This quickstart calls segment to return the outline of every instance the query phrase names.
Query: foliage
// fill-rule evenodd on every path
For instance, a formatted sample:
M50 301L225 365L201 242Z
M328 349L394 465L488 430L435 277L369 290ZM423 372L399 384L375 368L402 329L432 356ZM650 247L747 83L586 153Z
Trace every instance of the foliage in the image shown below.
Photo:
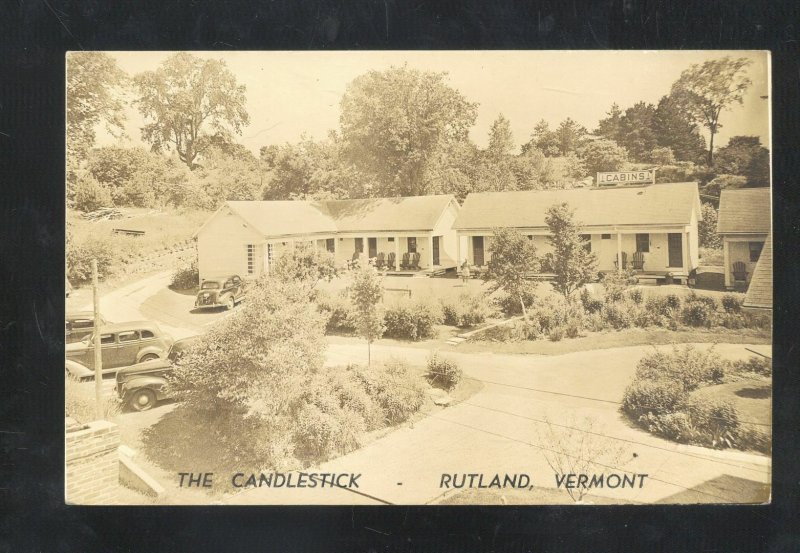
M211 143L195 161L191 175L193 187L200 190L203 197L203 203L209 204L211 208L218 208L225 200L238 201L245 201L262 199L262 190L263 172L256 157L243 147L236 148L231 144L223 144Z
M483 281L490 282L492 291L503 289L508 295L517 299L524 315L526 310L525 297L530 288L526 275L537 271L539 266L533 242L513 228L494 228L491 244L491 258L488 264L488 269L483 275Z
M477 293L463 292L456 298L441 298L440 301L442 305L443 313L443 320L444 324L463 328L474 326L483 322L493 314L493 310L485 294L479 292Z
M327 315L326 329L326 333L337 332L350 333L356 331L356 319L357 315L353 306L346 294L332 295L318 291L315 291L315 301L320 311Z
M310 293L320 281L329 282L339 274L333 254L326 251L320 251L311 244L306 242L298 242L294 247L280 255L271 266L270 271L274 277L285 281L292 281L303 287Z
M600 312L604 304L603 301L592 296L587 287L581 291L580 297L581 303L585 312L590 314Z
M704 158L706 143L691 115L686 112L669 96L663 96L658 102L652 119L653 131L660 148L668 148L678 162L700 163ZM673 180L670 182L685 182L686 178L679 180ZM664 172L662 167L658 172Z
M686 301L681 313L681 318L684 323L690 326L697 327L703 326L710 328L714 322L716 309L716 302L712 297L692 294Z
M366 340L368 345L368 354L371 362L371 343L380 338L388 327L384 325L381 303L383 296L383 291L381 279L374 267L366 265L357 269L353 274L353 281L349 291L356 315L355 324L357 334Z
M716 383L721 382L728 366L727 362L712 348L702 351L689 344L682 346L674 345L671 352L657 350L642 358L637 365L635 380L646 381L654 381L665 380L677 383L687 392L693 391L703 384Z
M72 203L72 207L77 210L86 212L90 212L105 207L110 207L114 205L111 195L108 189L90 175L83 174L78 177L73 190Z
M547 157L554 157L559 155L560 151L558 138L555 132L550 131L549 124L546 120L542 119L535 126L530 139L522 148L523 155L533 149L540 151Z
M620 121L620 138L619 145L625 149L632 160L641 161L647 161L653 151L658 145L657 137L654 128L655 107L651 104L641 101L627 109Z
M693 437L693 442L706 446L717 448L730 447L736 447L740 425L738 411L731 402L714 398L704 397L702 398L693 398L687 405L687 412L692 426L698 430Z
M736 360L731 365L730 372L743 374L753 373L768 377L772 377L772 364L771 359L760 356L752 356L747 360Z
M679 78L672 86L671 97L678 107L691 116L695 122L706 127L710 133L710 139L707 164L711 166L714 162L714 138L720 126L719 120L722 111L734 104L742 104L745 92L753 82L745 75L747 67L752 63L746 58L733 58L727 56L718 59L705 61L701 64L694 64L683 72Z
M437 302L426 299L417 300L405 299L389 304L385 310L385 323L386 335L394 338L414 340L415 341L435 336L435 326L443 323L444 315L441 307Z
M192 259L182 259L179 266L176 268L171 277L171 288L178 290L189 290L199 285L199 273L196 256L192 256Z
M365 368L358 367L355 372L370 396L374 398L382 410L385 423L392 424L397 424L406 420L423 405L425 394L425 389L423 384L404 360L396 358L389 358L377 367Z
M545 220L549 230L547 239L552 248L552 270L555 276L551 283L554 289L568 299L577 290L595 278L597 260L595 255L585 249L583 239L580 233L580 223L574 220L574 211L570 209L567 203L553 205L548 209Z
M460 92L446 84L446 73L424 72L404 66L381 71L371 71L358 77L349 84L341 102L340 127L349 157L361 171L376 175L380 188L379 195L386 196L425 194L425 175L432 159L445 143L465 140L469 129L475 122L477 105L467 101Z
M192 170L195 166L195 159L216 142L231 142L232 133L241 133L241 128L250 122L245 106L245 86L237 84L233 74L222 60L202 59L186 52L180 52L170 56L156 71L146 71L134 77L134 83L140 97L136 102L142 115L151 121L142 128L142 139L153 146L154 151L174 147L181 160Z
M513 135L509 121L501 112L492 124L490 128L488 146L486 152L489 158L497 161L501 161L509 156L513 153L514 145Z
M673 413L682 409L688 400L688 393L678 382L667 379L661 379L653 380L636 378L626 389L623 396L622 409L636 420L648 413L654 413L658 415Z
M747 187L747 177L736 175L721 174L716 176L701 188L703 194L708 197L715 207L718 207L721 191L727 189L737 189Z
M437 351L432 352L427 361L427 372L426 377L429 383L433 386L442 388L448 391L452 390L460 381L463 375L463 371L458 366L456 362L441 356Z
M117 65L115 60L107 53L88 51L69 52L66 58L67 70L66 120L67 142L67 156L69 161L77 166L84 159L89 150L94 144L96 136L95 129L102 122L110 132L123 132L124 108L121 90L129 78Z
M729 313L737 313L741 312L744 299L744 296L737 294L726 294L721 298L721 303L724 310Z
M559 155L564 156L577 152L583 146L586 141L587 129L568 117L561 122L554 132Z
M660 166L665 165L672 165L676 162L675 157L672 151L669 147L654 147L647 157L647 161L656 164Z
M108 236L96 234L90 234L82 236L68 234L66 248L66 276L73 285L90 282L92 278L92 260L97 259L98 275L100 279L105 279L112 275L112 269L117 262L120 254Z
M718 210L712 205L703 201L701 208L702 220L698 222L698 232L699 244L701 247L714 248L722 248L722 243L721 238L717 232Z
M582 161L587 175L595 177L597 172L621 171L627 161L628 155L626 150L615 142L601 139L590 142L581 149L578 154Z
M99 419L98 418L94 384L81 383L76 379L66 376L65 379L65 415L73 418L80 423L85 424ZM101 413L103 418L108 419L118 413L121 408L113 396L103 394L100 407Z
M613 271L602 273L602 282L605 292L605 299L612 302L621 300L626 290L637 282L635 274L631 269L625 269L621 271Z
M758 136L734 136L729 139L728 144L718 150L715 162L715 169L720 173L744 176L746 178L748 187L767 187L770 183L770 167L769 150L762 145Z

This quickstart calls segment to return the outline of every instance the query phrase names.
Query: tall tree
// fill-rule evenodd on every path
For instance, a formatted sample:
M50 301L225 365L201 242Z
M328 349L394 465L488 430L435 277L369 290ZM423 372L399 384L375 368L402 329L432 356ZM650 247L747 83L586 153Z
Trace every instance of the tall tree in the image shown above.
M484 281L492 283L492 290L503 289L510 297L519 300L523 315L527 316L525 298L532 296L532 288L526 276L539 270L539 263L533 241L512 228L494 228L491 243L491 258L488 264L488 269L483 276Z
M488 156L495 161L503 161L513 153L514 145L513 136L509 121L501 112L492 124L489 133L489 141L487 151Z
M659 146L669 148L674 155L677 161L688 161L697 163L705 158L706 143L697 126L690 115L685 111L669 96L663 96L659 101L652 119L653 131Z
M549 124L546 120L542 119L535 126L530 139L522 148L522 154L526 153L532 149L538 150L548 157L555 157L559 155L559 148L558 139L555 132L550 129Z
M620 139L618 143L626 149L630 158L637 162L647 162L653 149L658 145L656 136L653 130L653 120L656 108L651 104L639 102L625 110L624 114L620 121Z
M574 292L593 280L596 275L596 256L585 248L586 244L580 233L580 223L574 220L574 213L566 202L549 207L545 219L549 230L548 241L552 247L552 269L555 276L552 282L554 289L563 295L565 299L569 302Z
M585 127L568 117L560 123L555 132L555 137L557 144L559 155L564 156L577 151L585 142L585 138L588 133Z
M585 171L589 176L595 177L597 172L618 171L622 169L627 161L627 151L623 148L614 142L609 140L595 140L585 145L579 152L580 159L582 160Z
M618 104L614 102L607 113L607 117L602 119L598 123L598 127L595 133L597 136L620 143L621 131L621 122L623 114Z
M121 96L123 86L127 84L128 77L117 65L116 61L107 54L99 52L81 52L69 52L66 59L67 69L67 143L68 161L76 165L85 159L90 148L94 145L97 126L102 123L111 133L123 131L124 114Z
M753 187L762 187L769 186L770 180L769 151L761 144L759 136L735 136L730 138L727 145L718 150L716 164L716 168L719 173L725 174L740 175L747 178L748 186Z
M734 104L742 104L744 95L752 82L746 75L746 69L752 62L746 58L734 58L727 56L716 60L709 60L701 64L695 64L683 71L678 80L672 85L671 96L679 106L692 116L693 120L707 128L710 134L707 162L709 166L713 166L714 158L714 138L721 126L720 117L723 110L728 109Z
M425 175L433 158L447 142L466 140L469 128L475 123L477 105L467 101L461 93L446 83L446 73L424 72L403 66L381 71L371 71L358 77L349 84L341 102L340 126L349 156L358 167L377 176L384 195L416 195L425 193Z
M249 123L249 116L245 107L245 86L237 84L235 77L222 60L202 59L184 51L171 56L156 71L147 71L135 76L134 82L140 96L136 103L142 115L151 121L142 128L142 139L151 145L156 152L174 147L180 159L191 169L195 169L195 159L214 144L232 142L232 134L241 134L241 129Z
M381 303L383 296L383 290L380 277L374 267L365 265L355 271L350 289L350 295L357 315L356 322L356 330L359 336L365 339L368 345L368 366L371 365L371 345L374 340L378 339L383 335L385 328Z

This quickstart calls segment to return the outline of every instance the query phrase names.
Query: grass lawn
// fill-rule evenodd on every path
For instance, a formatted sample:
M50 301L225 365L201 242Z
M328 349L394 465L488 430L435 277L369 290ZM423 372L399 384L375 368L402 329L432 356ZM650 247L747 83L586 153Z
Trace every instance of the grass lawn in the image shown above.
M467 489L447 496L436 503L439 505L501 505L505 504L514 505L571 505L575 504L566 491L539 487L534 487L530 489L503 489L499 490ZM585 495L582 504L593 505L635 504L636 502L591 495Z
M589 333L585 336L572 339L566 338L555 343L547 339L505 342L474 339L463 343L458 348L459 352L479 352L490 351L494 353L556 355L580 351L640 345L656 345L676 343L712 343L716 342L737 343L771 344L771 332L763 330L736 330L716 329L712 330L698 329L673 331L661 328L632 328L624 330Z
M692 395L696 397L721 399L729 401L735 405L741 420L763 424L771 424L772 388L772 379L764 379L763 381L755 380L742 380L704 387L695 390ZM763 430L764 426L758 429Z

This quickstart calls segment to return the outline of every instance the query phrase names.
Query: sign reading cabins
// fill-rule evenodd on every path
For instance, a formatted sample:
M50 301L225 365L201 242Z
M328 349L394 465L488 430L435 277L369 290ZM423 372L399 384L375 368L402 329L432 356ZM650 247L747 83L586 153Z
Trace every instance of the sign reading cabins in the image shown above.
M597 186L603 186L633 185L644 184L655 184L655 169L650 170L615 172L597 172Z

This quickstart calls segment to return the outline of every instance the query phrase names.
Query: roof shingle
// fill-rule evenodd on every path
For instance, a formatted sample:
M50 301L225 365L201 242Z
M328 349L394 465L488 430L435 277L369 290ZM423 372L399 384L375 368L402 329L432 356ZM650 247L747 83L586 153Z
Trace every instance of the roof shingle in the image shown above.
M719 234L736 233L754 233L758 234L770 232L770 221L771 205L769 188L753 188L749 189L730 189L721 191L717 229Z
M773 305L772 251L772 234L770 233L767 237L757 263L747 291L743 306L748 307L763 308L772 309Z

